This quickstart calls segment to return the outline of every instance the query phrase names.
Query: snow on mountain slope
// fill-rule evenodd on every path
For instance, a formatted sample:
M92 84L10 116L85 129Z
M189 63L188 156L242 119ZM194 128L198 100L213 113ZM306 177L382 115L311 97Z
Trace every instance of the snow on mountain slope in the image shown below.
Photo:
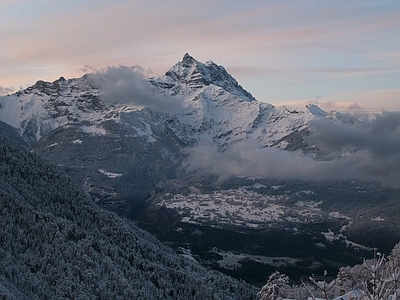
M16 93L10 96L0 98L0 119L19 130L21 135L26 136L30 142L35 142L52 130L69 123L80 120L95 120L101 116L100 109L104 105L99 102L97 96L100 92L90 87L86 77L83 77L78 79L66 80L62 78L51 83L40 81L25 90Z
M223 149L233 143L247 139L252 139L258 141L261 147L270 146L283 146L279 143L285 137L292 133L306 129L310 121L322 118L335 118L336 112L329 114L315 105L310 105L304 108L276 107L270 104L257 102L252 95L243 89L226 71L223 67L211 62L204 63L199 62L186 53L184 58L162 76L149 79L160 93L175 97L184 97L183 108L175 113L185 134L194 138L198 141L217 142ZM177 132L177 136L184 137Z
M0 120L18 129L22 136L26 136L31 143L34 143L51 131L59 127L80 122L86 122L86 126L82 126L82 131L95 134L105 131L101 129L101 123L112 120L119 123L122 114L128 114L141 108L136 105L123 105L104 101L101 97L104 92L101 88L93 87L90 76L86 75L80 78L66 80L62 77L52 83L39 81L34 85L24 90L8 96L0 98Z
M242 88L234 78L222 67L210 61L204 64L185 53L182 61L176 64L162 76L150 78L149 81L153 87L153 91L144 91L149 93L148 97L160 97L167 103L175 99L183 99L181 106L175 106L173 112L156 112L156 122L149 120L140 112L146 105L139 106L133 101L111 103L103 98L105 91L112 83L103 81L94 83L92 75L86 75L80 78L66 80L62 77L51 83L39 81L33 86L9 96L0 98L0 120L18 129L22 135L32 144L51 131L59 127L80 122L88 122L82 130L94 133L103 132L101 124L111 120L118 123L139 123L135 119L140 120L141 125L136 129L136 134L141 136L148 135L150 140L154 140L150 128L154 125L159 125L168 122L168 127L187 144L191 144L195 141L217 142L223 149L231 144L248 138L258 141L261 146L282 146L282 139L292 133L307 128L310 121L320 118L341 119L336 112L330 114L311 104L305 108L274 107L273 105L259 102L248 92ZM117 89L119 83L118 78L113 78ZM137 95L130 96L133 100Z

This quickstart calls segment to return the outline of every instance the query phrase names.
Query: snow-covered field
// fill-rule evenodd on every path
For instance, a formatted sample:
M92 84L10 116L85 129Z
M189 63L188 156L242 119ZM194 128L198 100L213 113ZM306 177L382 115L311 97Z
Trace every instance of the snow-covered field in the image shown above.
M122 174L118 173L110 172L102 169L98 169L99 172L106 176L110 178L117 178L122 176Z
M289 223L296 224L315 223L330 218L347 220L345 216L337 213L329 213L325 212L321 209L322 201L305 201L303 200L294 202L289 196L279 194L275 195L267 195L259 193L253 189L242 187L226 190L219 190L208 193L202 193L198 191L194 191L188 194L172 194L166 193L159 199L158 206L176 210L181 216L181 221L187 223L220 226L228 225L232 226L258 229L271 227L274 223L282 225ZM299 192L307 195L311 191L303 191Z
M220 250L215 252L222 256L222 260L217 261L221 268L232 269L240 268L240 262L244 260L250 260L265 264L276 267L280 267L284 266L293 265L299 260L294 258L286 257L270 257L258 255L252 255L244 253L237 253L230 251L224 251Z
M283 207L280 203L282 197L278 196L262 196L257 193L242 189L236 190L216 191L209 194L193 193L188 195L176 194L169 199L164 199L158 205L177 210L182 216L182 222L195 223L210 222L218 224L226 224L240 226L257 227L262 223L277 221L283 216L284 212Z

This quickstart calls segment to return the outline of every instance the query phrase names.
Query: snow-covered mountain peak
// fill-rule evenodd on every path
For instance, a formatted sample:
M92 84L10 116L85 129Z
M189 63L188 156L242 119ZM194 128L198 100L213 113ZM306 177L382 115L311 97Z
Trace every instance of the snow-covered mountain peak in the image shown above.
M165 73L165 76L157 77L150 79L153 84L161 87L170 89L172 95L180 94L183 95L189 94L211 85L217 86L221 88L244 101L257 101L250 93L243 89L233 77L226 71L224 67L218 65L211 61L204 63L199 62L187 53L186 53L181 61L177 63Z
M317 117L322 118L327 117L328 115L328 113L321 109L321 108L314 104L309 104L305 106L309 111L312 114Z
M182 62L181 62L183 66L189 67L194 64L198 64L199 62L193 57L188 53L184 53L186 54L183 57Z
M177 63L165 73L165 76L174 81L183 84L187 84L193 90L204 87L206 85L210 84L208 73L205 65L195 59L187 53L186 53L181 61Z
M358 122L358 120L350 115L339 112L335 110L331 110L329 113L321 109L321 108L314 104L309 104L305 106L311 114L318 118L325 118L333 120L339 120L344 123L350 124L354 124Z
M20 91L14 94L20 95L22 92L27 93L34 93L38 94L39 93L43 93L50 96L51 95L58 92L60 89L60 85L61 85L67 80L63 77L60 77L59 79L52 82L46 82L42 80L38 80L35 84L29 87L24 91Z

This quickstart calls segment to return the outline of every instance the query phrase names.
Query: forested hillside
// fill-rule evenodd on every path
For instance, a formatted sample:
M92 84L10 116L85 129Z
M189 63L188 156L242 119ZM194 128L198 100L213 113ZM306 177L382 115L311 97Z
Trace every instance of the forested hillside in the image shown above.
M253 287L216 272L207 270L198 264L178 255L128 220L120 218L115 214L101 209L54 166L46 163L33 154L21 148L6 138L0 136L0 299L210 299L255 299L256 291Z

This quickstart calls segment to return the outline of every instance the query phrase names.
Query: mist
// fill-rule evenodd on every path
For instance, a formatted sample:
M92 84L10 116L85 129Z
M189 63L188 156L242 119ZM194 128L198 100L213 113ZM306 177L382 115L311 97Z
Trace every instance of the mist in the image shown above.
M8 87L4 87L0 86L0 96L6 95L14 92L15 90L14 88Z
M381 114L377 114L372 119L359 122L353 125L349 125L339 122L333 122L329 120L321 120L312 122L311 127L313 134L308 138L309 142L318 144L323 149L327 151L336 153L346 148L355 151L363 149L368 151L376 159L386 159L390 157L398 155L400 151L400 112L384 112Z
M282 179L315 180L361 180L376 181L391 187L400 187L400 112L385 112L376 116L372 119L361 121L353 125L326 119L315 121L310 124L311 134L307 139L308 143L316 145L326 155L318 159L314 159L310 155L299 151L291 152L275 148L262 147L255 141L246 140L231 147L221 152L216 144L201 144L187 150L186 168L190 171L198 170L215 174L222 179L226 179L231 176L255 176Z
M134 106L145 107L158 112L164 112L175 111L181 108L183 104L183 99L178 97L173 97L169 95L162 95L154 91L154 86L149 82L144 69L138 66L128 67L120 66L118 67L109 67L104 70L96 71L87 75L90 79L93 86L97 88L101 88L104 92L101 96L102 99L108 102L118 104L125 104Z

